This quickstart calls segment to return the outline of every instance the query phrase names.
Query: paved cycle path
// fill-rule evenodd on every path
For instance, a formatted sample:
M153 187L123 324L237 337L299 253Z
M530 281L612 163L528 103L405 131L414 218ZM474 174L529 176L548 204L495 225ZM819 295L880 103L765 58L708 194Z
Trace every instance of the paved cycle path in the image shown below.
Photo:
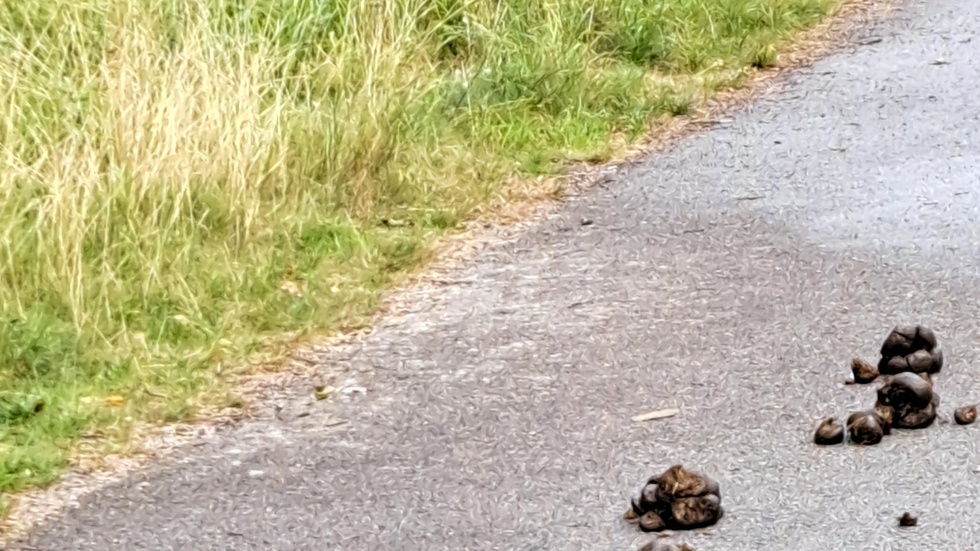
M973 0L908 0L898 14L861 32L853 46L791 76L784 91L734 114L733 119L650 156L519 237L484 251L430 302L424 300L400 323L385 324L364 341L324 357L325 371L343 370L368 392L343 395L306 417L252 421L139 476L101 490L31 533L26 545L45 550L630 550L651 538L620 521L625 506L647 476L681 462L719 479L727 516L713 528L673 536L701 550L966 550L980 545L980 426L961 427L949 422L953 407L980 399L980 40L980 3ZM853 354L873 359L889 327L898 322L927 323L943 338L948 363L937 382L943 421L924 431L898 432L876 447L816 447L810 442L817 419L870 406L875 387L843 386ZM635 424L631 416L665 406L681 410L671 419ZM907 510L919 516L919 526L900 530L896 518ZM338 416L349 423L328 428Z

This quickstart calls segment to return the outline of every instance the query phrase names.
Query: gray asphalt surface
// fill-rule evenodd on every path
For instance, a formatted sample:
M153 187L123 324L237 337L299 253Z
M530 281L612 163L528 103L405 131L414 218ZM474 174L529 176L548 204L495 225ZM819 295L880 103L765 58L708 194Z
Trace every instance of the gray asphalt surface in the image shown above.
M964 550L980 546L980 426L960 427L950 422L953 407L980 399L980 334L980 125L980 3L973 0L908 1L903 12L854 38L883 40L848 49L792 76L780 98L758 102L725 123L634 166L519 238L484 251L441 296L398 323L385 325L363 343L324 359L325 370L345 369L368 393L340 398L305 418L251 422L171 463L86 498L79 507L34 531L27 544L44 550L558 549L629 550L650 539L620 520L625 506L647 476L678 462L705 471L720 481L727 515L713 528L672 536L703 550ZM924 431L898 432L876 447L815 447L810 440L818 418L871 406L875 387L844 386L850 358L857 353L873 360L888 329L900 321L934 326L944 343L948 365L937 381L943 421ZM672 419L635 424L630 416L669 405L681 409ZM896 519L906 510L920 516L918 527L899 530ZM345 426L324 427L335 416L350 420Z

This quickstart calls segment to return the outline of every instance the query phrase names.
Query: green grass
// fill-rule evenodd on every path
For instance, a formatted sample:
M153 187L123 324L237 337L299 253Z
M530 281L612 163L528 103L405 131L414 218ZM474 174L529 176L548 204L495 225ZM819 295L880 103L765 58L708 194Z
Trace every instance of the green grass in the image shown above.
M276 336L332 330L362 322L395 276L424 262L432 239L453 229L497 194L508 177L552 173L568 158L604 159L612 153L611 136L638 137L656 117L684 113L717 88L738 85L746 68L771 66L784 39L828 14L840 0L132 0L5 0L0 9L0 495L54 481L84 434L122 445L133 422L184 419L202 405L233 402L226 378L256 353L276 351Z

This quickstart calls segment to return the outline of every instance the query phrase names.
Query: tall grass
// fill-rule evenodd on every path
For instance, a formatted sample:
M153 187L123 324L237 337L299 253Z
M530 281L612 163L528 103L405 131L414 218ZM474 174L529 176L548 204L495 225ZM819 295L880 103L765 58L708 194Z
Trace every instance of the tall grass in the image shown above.
M706 93L737 83L745 67L771 64L780 39L824 16L837 0L135 0L5 0L0 9L0 493L53 481L80 436L93 432L119 441L133 419L179 420L201 403L202 390L222 388L221 377L275 334L339 327L369 312L392 274L423 261L429 238L454 227L495 193L509 175L548 172L569 156L604 157L611 134L638 135L655 116L683 113ZM223 393L207 393L209 401L227 399Z

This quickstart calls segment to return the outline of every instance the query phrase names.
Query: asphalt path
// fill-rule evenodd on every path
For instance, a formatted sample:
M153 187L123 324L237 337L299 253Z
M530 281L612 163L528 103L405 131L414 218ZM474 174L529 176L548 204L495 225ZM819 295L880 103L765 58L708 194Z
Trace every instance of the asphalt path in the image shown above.
M961 427L951 422L953 407L980 400L980 120L980 3L975 0L915 0L902 3L903 11L855 35L853 45L789 77L782 92L631 166L517 238L485 249L431 299L357 344L324 355L322 368L348 390L303 416L253 420L126 481L101 489L34 531L24 545L43 550L532 550L631 550L651 538L621 521L623 511L646 477L677 462L704 471L720 481L726 516L712 528L670 536L701 550L965 550L980 546L980 425ZM816 422L824 415L843 416L873 404L874 386L844 386L852 355L875 359L881 341L896 322L933 326L943 342L947 364L937 383L941 421L922 431L897 431L876 447L816 447L810 442ZM637 423L631 416L665 406L680 409L673 418ZM906 510L919 517L918 526L899 529L896 519Z

